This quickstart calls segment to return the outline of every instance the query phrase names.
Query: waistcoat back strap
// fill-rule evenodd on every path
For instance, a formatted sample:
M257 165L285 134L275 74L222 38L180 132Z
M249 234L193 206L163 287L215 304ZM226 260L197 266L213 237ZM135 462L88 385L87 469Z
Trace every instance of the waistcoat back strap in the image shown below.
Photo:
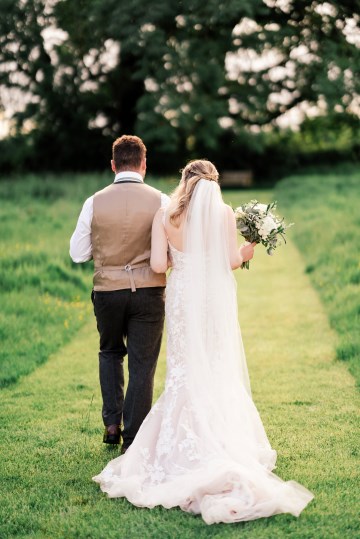
M129 277L132 292L136 292L136 288L132 270L135 269L143 267L149 267L149 261L146 261L148 262L144 262L135 264L127 264L124 266L99 266L94 268L95 270L99 270L114 271L123 270L127 272Z

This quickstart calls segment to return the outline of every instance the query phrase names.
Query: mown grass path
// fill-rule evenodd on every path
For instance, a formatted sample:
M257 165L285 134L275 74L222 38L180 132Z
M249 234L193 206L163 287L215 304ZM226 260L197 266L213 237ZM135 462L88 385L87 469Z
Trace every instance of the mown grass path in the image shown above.
M273 539L286 537L302 539L355 538L357 522L358 492L356 393L354 381L344 364L334 361L335 339L319 300L303 271L302 260L292 243L269 258L259 247L250 270L237 273L240 318L252 382L253 394L271 441L279 453L277 473L284 479L295 479L314 491L315 499L298 519L286 515L235 525L214 525L209 527L198 517L186 514L177 509L137 509L123 499L108 500L90 478L118 453L101 444L100 400L97 373L97 336L94 319L90 319L74 340L14 387L3 390L1 396L1 473L0 534L1 538L67 538L115 539L232 538ZM156 397L161 392L164 375L165 347L163 347L156 379Z

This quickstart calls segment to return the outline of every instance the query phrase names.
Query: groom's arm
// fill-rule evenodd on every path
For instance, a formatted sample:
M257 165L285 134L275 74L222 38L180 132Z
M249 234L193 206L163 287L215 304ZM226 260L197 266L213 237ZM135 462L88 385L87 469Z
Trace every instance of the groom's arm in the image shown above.
M70 256L75 263L80 263L88 261L92 259L91 225L93 214L93 197L90 197L85 201L74 232L70 240Z

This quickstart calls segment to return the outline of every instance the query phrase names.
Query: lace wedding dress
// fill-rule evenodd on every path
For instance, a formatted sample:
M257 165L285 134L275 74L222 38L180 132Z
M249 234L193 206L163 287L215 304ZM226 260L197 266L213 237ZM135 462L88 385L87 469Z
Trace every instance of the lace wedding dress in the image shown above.
M167 508L178 506L183 510L201 515L206 523L245 521L282 513L291 513L297 517L314 496L307 489L293 481L284 482L271 471L275 468L276 453L271 447L251 396L245 357L238 323L235 281L230 268L227 250L224 204L217 184L204 179L199 181L192 197L185 229L185 249L182 253L169 244L172 267L166 290L167 366L165 390L144 421L133 443L125 454L111 461L100 474L93 478L110 497L126 497L133 505L151 508L159 504Z

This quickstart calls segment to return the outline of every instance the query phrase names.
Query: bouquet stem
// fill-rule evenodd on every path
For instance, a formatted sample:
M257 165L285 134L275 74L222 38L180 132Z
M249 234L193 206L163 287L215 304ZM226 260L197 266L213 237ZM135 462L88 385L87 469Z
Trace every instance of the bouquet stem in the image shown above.
M249 270L250 261L245 261L247 262L243 262L241 266L241 269L245 269Z

